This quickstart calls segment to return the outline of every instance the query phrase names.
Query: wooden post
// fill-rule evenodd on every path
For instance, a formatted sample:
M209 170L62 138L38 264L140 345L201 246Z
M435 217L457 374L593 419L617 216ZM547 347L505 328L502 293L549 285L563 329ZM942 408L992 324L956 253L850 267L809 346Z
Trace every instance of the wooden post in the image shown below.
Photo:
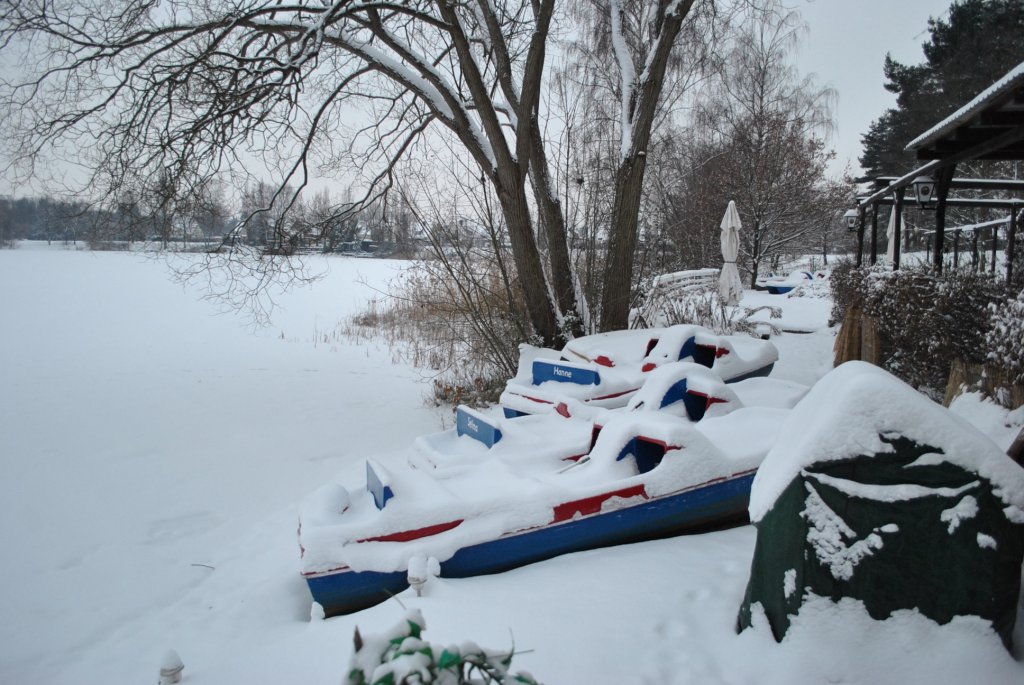
M861 206L858 210L857 248L856 265L858 268L862 266L862 258L865 227L865 208Z
M1013 280L1013 273L1015 253L1016 232L1017 224L1017 207L1013 206L1011 209L1008 231L1007 248L1007 266L1006 270L1007 284L1012 284Z
M994 275L996 271L996 260L998 237L998 225L992 227L992 241L991 264L991 273Z
M956 164L939 169L937 181L937 200L935 226L936 230L935 239L935 249L933 257L933 264L937 274L942 273L943 257L946 201L956 166Z
M861 334L860 349L860 360L868 362L877 366L881 364L881 357L882 347L880 329L877 320L873 317L866 314L862 314L860 330Z
M958 228L954 233L954 256L953 263L954 269L958 268L959 264L959 244L961 236L962 231Z
M870 257L870 265L875 266L877 262L877 234L878 212L878 202L876 201L873 206L872 211L871 234Z
M902 210L906 187L898 189L895 193L895 200L893 210L895 212L894 229L894 233L892 238L894 244L892 271L900 269L901 249Z
M846 361L861 360L861 340L862 336L861 327L863 312L859 307L849 307L844 314L841 326L834 345L834 366L838 366Z
M976 228L973 232L971 245L972 255L972 269L975 273L978 271L979 261L979 251L978 247L980 231Z

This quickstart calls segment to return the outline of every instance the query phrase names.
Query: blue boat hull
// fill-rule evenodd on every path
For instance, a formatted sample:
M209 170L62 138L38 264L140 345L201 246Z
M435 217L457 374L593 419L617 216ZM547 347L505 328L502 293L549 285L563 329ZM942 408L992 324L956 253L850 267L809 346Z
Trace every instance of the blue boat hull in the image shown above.
M724 381L726 384L735 383L758 377L768 377L774 368L774 362L765 366L758 368L746 373L732 377Z
M648 501L612 512L602 513L529 530L463 548L441 564L441 576L456 578L501 572L568 553L620 544L667 537L686 532L693 532L745 520L754 474L750 473L680 493ZM359 572L343 569L306 577L312 596L323 608L327 616L349 613L377 604L408 587L406 572Z

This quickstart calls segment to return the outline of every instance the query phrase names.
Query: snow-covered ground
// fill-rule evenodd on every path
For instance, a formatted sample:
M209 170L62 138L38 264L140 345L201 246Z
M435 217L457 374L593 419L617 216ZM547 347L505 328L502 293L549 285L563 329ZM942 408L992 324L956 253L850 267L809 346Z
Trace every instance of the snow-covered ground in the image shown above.
M526 669L545 683L1018 683L1024 680L1024 664L1014 661L988 627L968 618L942 627L909 612L873 623L854 602L838 609L808 603L781 646L764 627L737 635L733 629L748 575L755 534L751 527L571 555L499 575L460 580L431 580L422 599L409 594L352 616L310 621L310 597L300 576L295 530L298 501L331 477L361 478L364 457L398 450L417 436L451 424L451 413L424 405L427 386L411 368L392 364L388 350L342 342L330 332L373 293L366 284L383 284L400 263L342 258L317 260L328 274L313 286L279 295L272 326L253 332L238 315L220 313L197 292L172 283L162 262L130 254L21 248L0 253L0 561L0 683L155 683L163 654L171 647L183 657L185 683L338 683L345 674L356 624L365 633L384 630L404 616L403 605L423 610L429 640L442 643L469 640L494 648L516 646L513 670ZM747 305L765 298L784 307L783 329L809 331L775 337L781 354L774 375L810 384L830 369L833 335L825 326L831 301L824 298L790 298L747 293ZM1006 443L1023 417L967 398L957 410Z

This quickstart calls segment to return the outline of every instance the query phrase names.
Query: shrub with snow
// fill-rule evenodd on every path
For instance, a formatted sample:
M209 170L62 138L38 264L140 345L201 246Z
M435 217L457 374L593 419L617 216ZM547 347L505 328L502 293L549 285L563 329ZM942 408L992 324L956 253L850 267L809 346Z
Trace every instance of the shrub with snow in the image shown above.
M496 401L506 379L516 374L519 344L532 339L523 301L507 283L515 275L499 268L504 262L470 251L464 254L440 252L432 259L410 263L388 286L386 297L372 301L366 310L352 317L342 332L354 341L382 340L388 344L394 356L428 372L434 379L434 398L440 404L483 406Z
M759 337L766 331L776 336L782 331L770 323L753 317L764 310L772 320L781 318L781 309L777 307L758 307L726 306L719 293L716 284L692 290L641 290L640 297L642 305L631 313L633 327L639 328L656 327L668 327L681 324L695 324L709 329L720 335L744 334Z
M513 651L503 652L484 649L471 642L443 647L424 641L421 636L426 624L422 615L417 609L408 612L404 620L387 633L363 638L357 629L354 637L355 649L346 681L347 685L407 685L433 683L439 685L512 684L539 685L530 675L522 672L509 674Z
M832 286L835 302L832 320L837 322L848 307L859 307L877 321L882 341L882 366L901 379L936 399L941 398L945 390L951 363L957 360L975 364L985 362L987 354L987 335L991 325L990 305L1004 298L1004 285L990 275L963 270L951 270L937 276L929 267L912 267L890 272L878 267L838 269L833 271Z
M991 316L990 323L991 328L986 337L986 343L988 350L988 363L1006 373L1010 381L1017 384L1024 384L1024 290L1022 290L1015 299L1009 299L999 304L990 305Z

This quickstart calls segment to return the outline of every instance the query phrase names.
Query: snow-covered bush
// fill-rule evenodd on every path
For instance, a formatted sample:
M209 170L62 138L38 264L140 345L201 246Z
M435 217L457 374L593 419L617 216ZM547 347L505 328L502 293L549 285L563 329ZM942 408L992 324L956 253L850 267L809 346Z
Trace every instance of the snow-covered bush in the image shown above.
M430 683L440 685L514 684L539 685L530 675L522 672L509 674L513 651L501 652L484 649L469 641L457 646L439 646L422 640L422 632L426 626L422 614L416 610L408 612L404 620L386 634L364 637L356 629L354 639L355 647L345 685L417 685Z
M720 296L716 284L688 291L680 290L666 292L650 291L643 294L643 306L634 311L633 328L666 327L681 324L696 324L712 330L719 335L746 333L756 337L768 331L776 335L781 332L773 325L751 317L757 313L767 309L770 318L780 318L782 309L775 307L756 307L726 306Z
M986 337L986 344L988 351L988 363L1006 374L1011 382L1020 385L1024 385L1024 289L1013 299L1008 299L1001 303L990 305L990 329Z
M833 304L829 325L835 325L843 320L846 312L851 307L858 307L863 308L868 279L874 274L881 274L886 272L887 268L882 266L870 267L855 267L853 262L848 260L842 260L832 270L830 278L830 285Z
M344 334L357 339L381 338L388 343L395 357L411 363L433 377L435 400L439 402L478 405L496 400L507 379L517 372L519 343L529 341L529 325L524 306L515 289L509 286L511 264L469 251L440 258L412 262L391 283L385 296L349 322Z
M1004 284L991 276L966 270L949 271L937 276L927 267L912 267L891 271L875 268L836 269L831 279L837 310L857 305L877 321L881 340L881 365L896 376L937 399L941 399L946 387L951 363L955 360L976 364L984 363L988 355L987 335L991 327L990 305L1004 299ZM834 310L833 318L837 320L842 316Z

